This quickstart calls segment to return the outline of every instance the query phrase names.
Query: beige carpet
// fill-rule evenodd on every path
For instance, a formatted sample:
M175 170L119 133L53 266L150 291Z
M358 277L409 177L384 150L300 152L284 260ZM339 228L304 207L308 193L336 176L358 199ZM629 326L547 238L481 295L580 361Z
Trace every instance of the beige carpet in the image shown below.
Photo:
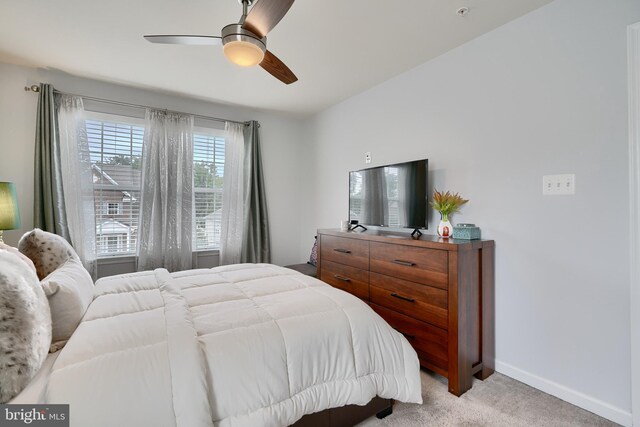
M373 417L358 425L362 427L382 427L386 426L403 427L459 426L472 427L492 426L519 427L540 426L559 427L618 426L594 414L563 401L501 374L495 373L485 381L474 380L473 388L459 398L448 393L445 378L433 373L422 371L422 391L423 405L395 403L393 414L382 420Z

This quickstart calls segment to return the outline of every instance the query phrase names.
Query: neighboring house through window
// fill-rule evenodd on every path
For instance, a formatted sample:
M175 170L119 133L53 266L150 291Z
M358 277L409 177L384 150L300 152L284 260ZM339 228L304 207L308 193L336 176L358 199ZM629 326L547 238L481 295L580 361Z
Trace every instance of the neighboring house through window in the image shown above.
M194 136L194 229L193 234L194 250L203 250L218 249L220 245L222 210L224 166L225 152L225 140L223 134L219 131L199 128L195 129Z
M140 207L142 150L144 135L144 121L140 119L89 112L86 124L93 175L96 222L96 237L98 257L106 257L122 255L136 255ZM224 131L206 128L196 128L194 132L194 156L193 251L219 249L220 241L225 144Z
M98 256L132 255L136 253L140 204L142 146L144 134L144 122L139 119L91 113L86 122L87 133L92 164L96 221L96 236Z

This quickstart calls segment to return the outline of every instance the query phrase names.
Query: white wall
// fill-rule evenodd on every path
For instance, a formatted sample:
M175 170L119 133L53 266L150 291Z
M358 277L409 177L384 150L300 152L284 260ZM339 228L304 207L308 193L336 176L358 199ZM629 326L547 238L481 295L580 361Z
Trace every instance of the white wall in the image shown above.
M15 245L21 234L33 227L33 178L35 123L37 104L37 95L24 92L24 86L45 82L52 83L56 89L73 93L223 118L240 121L254 119L261 123L260 132L264 171L272 238L272 262L282 265L300 261L298 234L290 231L300 229L300 217L295 209L304 193L303 182L299 178L304 169L298 160L302 157L303 147L300 143L302 132L301 121L281 115L211 103L188 98L100 82L76 77L54 70L35 69L0 63L0 181L14 181L17 187L23 226L21 230L5 232L5 242Z
M33 194L34 182L33 171L35 142L35 117L37 106L37 97L27 95L23 89L26 81L24 73L31 70L10 66L0 63L0 181L10 181L15 182L21 214L22 230L4 231L4 240L6 244L15 245L20 235L33 224Z
M631 424L630 370L629 241L626 26L640 20L640 1L558 0L416 68L327 110L308 121L315 161L315 203L308 211L315 214L302 224L303 235L324 227L336 227L348 214L348 171L363 168L365 151L372 151L373 165L430 158L430 187L461 192L471 202L453 217L454 222L473 222L480 226L484 237L496 240L496 353L498 370L623 424ZM541 196L543 174L576 173L576 196ZM435 234L436 216L432 214L429 229Z

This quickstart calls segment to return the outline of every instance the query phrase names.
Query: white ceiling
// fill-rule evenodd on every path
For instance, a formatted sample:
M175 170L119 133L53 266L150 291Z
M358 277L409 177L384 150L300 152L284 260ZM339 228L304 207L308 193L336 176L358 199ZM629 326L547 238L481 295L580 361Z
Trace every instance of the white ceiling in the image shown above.
M289 66L300 79L287 87L260 68L242 68L227 62L220 47L156 45L143 41L142 34L194 34L219 35L222 27L239 19L242 6L235 0L117 0L101 1L79 0L0 0L0 61L39 67L49 67L80 76L182 94L219 102L286 112L302 116L317 112L395 76L547 3L552 0L328 0L298 0L280 23L268 36L268 48ZM470 8L466 17L459 17L455 11L462 6Z

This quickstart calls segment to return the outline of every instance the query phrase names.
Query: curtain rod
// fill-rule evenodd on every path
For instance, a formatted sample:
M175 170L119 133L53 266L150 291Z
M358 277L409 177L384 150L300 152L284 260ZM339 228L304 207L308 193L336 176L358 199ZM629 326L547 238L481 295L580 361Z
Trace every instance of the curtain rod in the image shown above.
M87 100L129 107L141 109L145 109L150 108L180 114L189 114L196 118L221 122L230 122L244 125L248 125L250 122L242 122L215 117L195 114L187 113L149 106L106 99L103 98L93 97L64 92L54 89L54 93L72 96L77 96ZM30 86L24 86L24 91L37 93L41 91L39 85L32 85ZM260 127L259 122L257 127Z

